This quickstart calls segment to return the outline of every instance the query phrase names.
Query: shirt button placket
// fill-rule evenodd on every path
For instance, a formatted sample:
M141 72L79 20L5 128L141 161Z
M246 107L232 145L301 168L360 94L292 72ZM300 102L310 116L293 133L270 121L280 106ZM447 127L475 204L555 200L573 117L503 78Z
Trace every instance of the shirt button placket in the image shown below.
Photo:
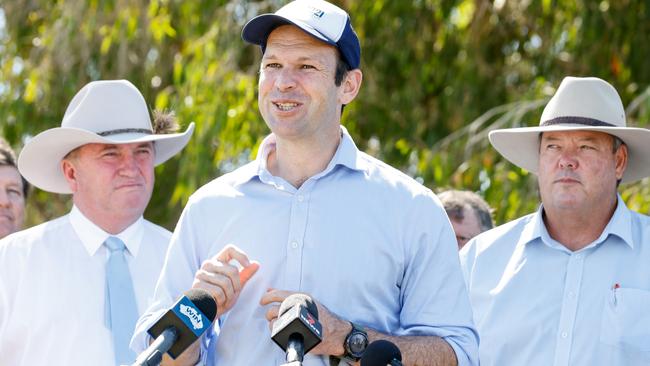
M291 210L288 241L287 256L287 276L286 278L288 289L299 291L301 290L302 269L302 252L304 248L303 241L305 236L308 213L308 197L304 191L308 188L309 182L308 180L293 197L291 204Z
M584 253L572 253L568 260L565 281L565 286L563 295L558 337L556 338L555 357L554 366L566 366L570 365L570 361L572 337L575 324L579 293L584 265Z

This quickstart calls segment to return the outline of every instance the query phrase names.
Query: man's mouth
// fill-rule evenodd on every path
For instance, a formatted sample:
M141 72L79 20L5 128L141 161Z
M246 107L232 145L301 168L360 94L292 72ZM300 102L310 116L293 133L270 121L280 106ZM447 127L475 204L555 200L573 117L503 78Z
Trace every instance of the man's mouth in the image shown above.
M580 183L580 181L576 179L572 178L564 177L565 178L560 178L555 180L556 183Z
M300 104L296 103L290 103L288 102L286 103L275 102L273 103L279 110L284 111L290 111L295 108Z

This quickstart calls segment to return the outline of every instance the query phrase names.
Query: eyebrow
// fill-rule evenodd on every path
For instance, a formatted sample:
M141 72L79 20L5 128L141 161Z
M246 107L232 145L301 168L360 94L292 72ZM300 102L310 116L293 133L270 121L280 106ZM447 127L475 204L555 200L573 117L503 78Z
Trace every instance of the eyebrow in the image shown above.
M595 142L599 140L595 137L581 137L576 140L583 142L585 141L590 142ZM559 141L563 139L556 137L544 137L543 135L542 140L543 141Z
M321 64L325 63L322 57L316 57L302 56L297 58L295 61L298 62L303 62L307 61L312 62L317 62ZM266 53L262 58L262 60L278 60L278 56L274 54L270 54L266 55Z
M101 147L100 151L104 151L114 149L118 149L120 144L103 144L102 149ZM145 142L143 142L137 145L137 149L138 148L144 147L153 148L153 142L149 141Z

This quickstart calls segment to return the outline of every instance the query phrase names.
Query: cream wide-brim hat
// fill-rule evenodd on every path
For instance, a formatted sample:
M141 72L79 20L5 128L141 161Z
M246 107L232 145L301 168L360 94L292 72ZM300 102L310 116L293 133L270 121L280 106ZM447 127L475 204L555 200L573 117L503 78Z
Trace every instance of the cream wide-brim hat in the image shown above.
M71 151L83 145L91 143L110 144L126 144L153 141L155 150L154 164L159 165L178 153L188 142L194 129L194 123L190 124L184 133L154 134L148 109L143 96L133 84L126 80L92 81L86 85L75 95L67 108L60 127L49 129L33 137L23 148L17 162L20 173L33 185L45 191L66 194L72 193L64 176L61 164L62 159Z
M489 133L489 141L497 151L512 163L537 175L539 159L539 139L541 133L559 131L594 131L606 133L618 137L626 144L628 151L628 160L627 167L622 178L622 182L630 182L650 176L650 129L627 127L624 108L621 99L614 87L602 79L591 77L565 77L558 89L544 109L538 127L513 128L494 130Z

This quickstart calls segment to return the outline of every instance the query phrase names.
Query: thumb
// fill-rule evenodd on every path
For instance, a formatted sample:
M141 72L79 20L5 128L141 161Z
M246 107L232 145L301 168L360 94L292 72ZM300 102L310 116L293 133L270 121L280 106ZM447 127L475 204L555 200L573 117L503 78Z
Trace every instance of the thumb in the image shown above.
M242 286L243 287L257 271L259 269L260 265L258 262L252 261L249 265L245 267L239 272L240 282Z

